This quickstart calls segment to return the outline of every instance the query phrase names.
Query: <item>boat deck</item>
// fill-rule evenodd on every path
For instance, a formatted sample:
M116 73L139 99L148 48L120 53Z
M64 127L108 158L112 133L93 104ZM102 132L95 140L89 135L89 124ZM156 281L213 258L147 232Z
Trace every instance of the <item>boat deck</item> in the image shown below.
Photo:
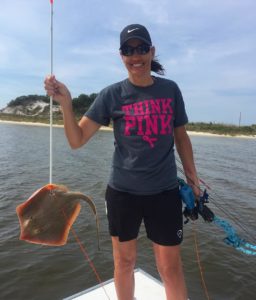
M150 275L141 269L135 269L135 300L156 300L165 299L165 293L164 288L161 282ZM62 300L69 300L73 299L78 300L117 300L113 278L103 283L104 289L101 284L99 284L93 287L76 294ZM106 294L104 291L105 288Z

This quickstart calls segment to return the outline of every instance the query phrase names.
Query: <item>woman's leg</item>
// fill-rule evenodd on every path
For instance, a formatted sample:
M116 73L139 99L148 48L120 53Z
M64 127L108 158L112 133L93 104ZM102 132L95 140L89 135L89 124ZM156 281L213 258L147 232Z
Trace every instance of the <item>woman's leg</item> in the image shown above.
M164 246L153 243L153 245L156 261L157 267L161 278L164 284L165 289L167 298L167 300L188 300L185 281L183 271L180 253L180 245L174 246Z
M116 291L118 300L134 300L134 291L135 287L134 276L134 269L136 261L137 240L135 239L130 241L122 242L119 241L118 237L112 237L113 254L114 262L114 278Z

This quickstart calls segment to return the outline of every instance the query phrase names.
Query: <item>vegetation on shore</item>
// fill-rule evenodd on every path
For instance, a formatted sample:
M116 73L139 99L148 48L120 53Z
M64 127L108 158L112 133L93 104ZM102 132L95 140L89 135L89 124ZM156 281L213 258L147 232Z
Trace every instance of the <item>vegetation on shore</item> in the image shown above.
M201 132L216 134L225 135L229 135L234 136L239 135L252 136L256 136L256 124L254 124L250 126L240 126L224 124L209 122L211 123L195 122L197 123L191 122L193 123L188 123L186 127L188 131Z
M227 135L235 136L239 135L252 136L256 136L256 125L246 126L240 126L222 124L212 123L204 123L200 122L196 123L187 123L186 127L188 131L210 133L214 134ZM25 116L5 114L0 113L0 120L12 121L17 122L27 122L40 123L49 124L49 117L45 116ZM55 115L53 119L53 123L57 125L63 125L63 120L61 115ZM77 120L79 120L81 116L76 116Z
M4 121L19 122L39 123L49 124L49 116L45 115L37 116L28 116L12 114L0 113L0 120ZM53 121L53 123L57 125L61 125L63 124L63 120L61 114L57 116L58 115L54 114Z
M187 131L210 133L215 134L237 136L235 135L256 136L256 124L249 126L240 126L224 124L217 123L191 122L186 125ZM44 109L43 113L26 115L27 114L15 114L5 113L0 111L0 120L19 122L29 122L42 123L49 124L49 104L46 109ZM90 95L82 94L77 97L73 99L72 103L76 118L79 120L84 113L88 109L95 99L98 94L94 93ZM15 99L10 102L6 107L11 107L24 106L24 112L27 112L26 106L36 101L42 101L48 104L49 102L49 97L46 96L31 95L27 96L22 96ZM62 125L63 123L62 115L60 109L53 113L53 123L58 125ZM57 106L59 104L53 103Z
M7 104L7 108L11 108L20 107L25 115L27 115L23 117L34 115L32 114L37 115L37 112L38 108L33 109L28 112L27 107L39 101L48 105L45 110L44 110L38 114L40 118L45 114L48 115L49 113L49 106L50 100L48 96L42 95L29 95L27 96L22 96L15 98L17 99L12 100ZM98 94L94 93L89 95L83 94L81 94L77 97L72 99L72 103L73 109L76 115L78 116L82 116L88 109L95 99L97 95ZM53 101L53 104L57 107L59 106L57 102ZM55 109L54 115L58 114ZM1 116L3 115L0 110Z

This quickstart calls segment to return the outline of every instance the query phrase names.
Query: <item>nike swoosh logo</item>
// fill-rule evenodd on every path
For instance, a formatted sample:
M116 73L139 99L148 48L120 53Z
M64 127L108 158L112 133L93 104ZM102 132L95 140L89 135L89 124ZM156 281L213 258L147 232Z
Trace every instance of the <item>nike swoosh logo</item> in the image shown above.
M130 30L126 31L129 33L130 33L134 31L139 29L140 28L135 28Z

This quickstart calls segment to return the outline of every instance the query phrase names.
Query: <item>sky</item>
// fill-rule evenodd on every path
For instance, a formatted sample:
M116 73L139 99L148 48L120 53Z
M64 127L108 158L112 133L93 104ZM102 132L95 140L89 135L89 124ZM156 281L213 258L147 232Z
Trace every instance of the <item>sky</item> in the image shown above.
M83 94L97 93L105 87L128 76L119 54L119 33L127 24L138 23L143 24L149 31L159 60L166 70L165 77L175 81L181 88L190 122L212 122L238 125L240 120L242 125L256 124L256 0L107 0L54 0L53 35L53 71L57 78L68 86L73 97ZM1 0L0 19L0 109L5 107L12 100L19 96L35 94L45 95L43 80L50 72L50 0Z

